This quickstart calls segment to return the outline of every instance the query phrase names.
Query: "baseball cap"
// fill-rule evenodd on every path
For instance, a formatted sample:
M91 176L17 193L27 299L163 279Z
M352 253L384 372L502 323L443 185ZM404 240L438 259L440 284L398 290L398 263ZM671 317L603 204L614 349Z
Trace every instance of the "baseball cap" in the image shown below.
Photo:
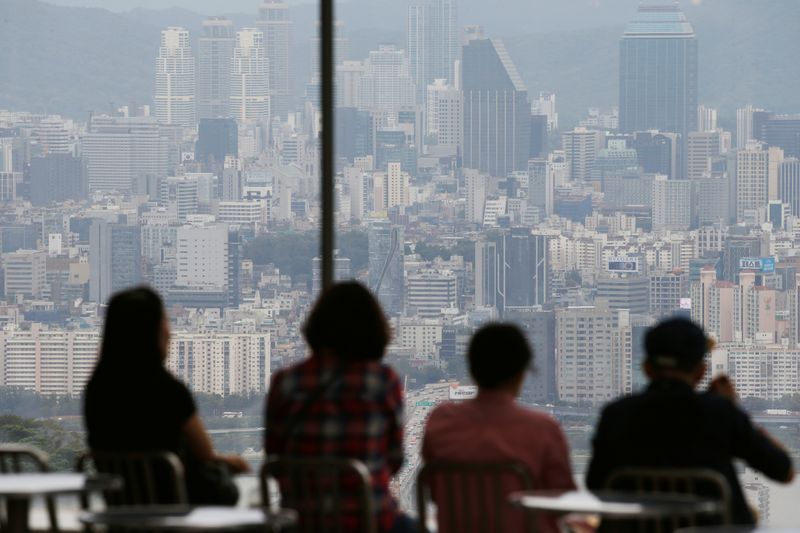
M675 318L660 322L648 331L645 338L646 361L657 368L687 371L693 369L702 362L705 355L713 346L713 340L706 336L701 327L689 320L681 318Z

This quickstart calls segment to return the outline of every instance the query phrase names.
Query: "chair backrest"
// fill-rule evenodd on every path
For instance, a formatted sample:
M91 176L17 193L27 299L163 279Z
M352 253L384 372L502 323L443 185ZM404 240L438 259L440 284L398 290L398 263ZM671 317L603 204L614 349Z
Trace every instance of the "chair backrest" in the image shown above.
M184 469L182 462L174 453L165 451L151 452L125 452L93 451L79 458L76 469L80 472L86 472L92 465L96 472L110 474L121 477L123 481L122 491L108 491L104 494L107 505L187 504L188 500Z
M0 474L7 473L40 472L49 472L48 457L46 453L32 446L16 444L0 444ZM58 531L59 529L55 498L48 496L45 500L51 531Z
M727 525L731 523L731 492L727 480L718 472L710 469L694 468L650 468L626 467L613 472L607 481L605 489L636 494L662 494L691 495L717 501L719 505L719 511L714 513L690 514L659 520L655 519L641 520L633 527L627 527L625 531L672 531L680 528L698 526Z
M359 531L366 533L377 533L376 511L372 493L370 473L363 463L355 459L335 458L299 458L269 457L262 468L260 478L262 503L275 512L274 504L278 499L272 492L273 484L268 483L270 479L276 480L280 488L281 507L296 510L300 519L297 531L307 533L352 530L348 525L357 522Z
M0 444L0 473L18 473L35 471L38 472L45 472L49 470L47 454L37 448L30 446L14 444Z
M427 531L428 520L427 513L429 502L434 501L437 508L437 520L440 531L472 533L488 533L507 530L509 513L515 513L508 500L509 492L521 490L534 490L534 485L531 475L525 466L515 462L436 462L426 463L417 474L417 509L421 531ZM518 516L526 532L534 532L536 528L535 515L520 512Z

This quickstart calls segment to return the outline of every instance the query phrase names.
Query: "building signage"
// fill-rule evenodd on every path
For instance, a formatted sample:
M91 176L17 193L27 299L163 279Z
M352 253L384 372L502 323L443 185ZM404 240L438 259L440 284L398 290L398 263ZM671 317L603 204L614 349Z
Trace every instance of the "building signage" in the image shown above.
M449 393L449 400L463 400L475 398L477 396L478 390L476 386L451 386Z
M762 258L741 258L739 261L739 270L754 270L763 273L773 273L775 270L775 259L772 257L766 257Z
M619 257L612 257L608 259L607 266L607 270L610 272L639 272L639 257L631 257L621 256Z

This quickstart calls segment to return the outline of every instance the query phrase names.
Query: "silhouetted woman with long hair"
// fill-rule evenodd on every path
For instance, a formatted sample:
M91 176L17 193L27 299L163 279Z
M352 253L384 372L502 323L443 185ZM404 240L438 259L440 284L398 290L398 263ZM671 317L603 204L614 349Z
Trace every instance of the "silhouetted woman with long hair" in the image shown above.
M84 410L89 446L94 451L168 451L178 454L185 464L190 500L199 503L235 503L235 488L209 486L209 481L216 476L206 473L206 466L223 464L234 473L248 470L248 464L238 456L224 456L216 453L199 416L190 391L165 368L170 339L169 322L160 297L151 289L140 287L118 293L112 297L108 305L99 359L85 390Z

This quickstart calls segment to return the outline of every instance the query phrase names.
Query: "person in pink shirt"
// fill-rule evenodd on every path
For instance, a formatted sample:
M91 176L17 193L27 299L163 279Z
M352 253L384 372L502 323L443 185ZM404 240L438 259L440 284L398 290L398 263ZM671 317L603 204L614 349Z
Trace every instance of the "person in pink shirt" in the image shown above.
M575 486L570 466L568 446L559 424L548 415L522 406L516 402L534 355L522 332L515 326L507 324L491 324L478 330L471 340L467 355L470 374L478 387L478 397L459 403L447 403L436 408L429 417L423 437L422 457L425 462L437 461L460 462L517 462L527 468L537 490L574 490ZM507 531L523 532L522 512L509 506L501 511L507 513ZM539 514L538 532L556 533L559 529L555 518ZM496 512L484 508L477 512Z

